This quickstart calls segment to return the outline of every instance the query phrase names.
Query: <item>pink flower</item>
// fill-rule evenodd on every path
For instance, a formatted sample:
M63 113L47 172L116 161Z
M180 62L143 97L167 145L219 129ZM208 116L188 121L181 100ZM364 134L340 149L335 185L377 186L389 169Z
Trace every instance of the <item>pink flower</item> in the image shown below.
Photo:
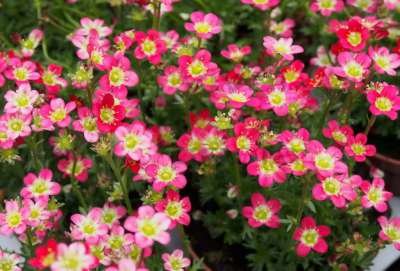
M396 73L395 69L399 67L400 65L400 56L397 54L391 54L389 50L385 47L381 47L377 48L370 47L368 51L371 58L374 62L374 67L376 71L380 74L387 73L387 74L395 77Z
M201 83L207 76L212 75L218 72L218 67L215 63L211 62L211 53L205 49L201 49L196 53L194 57L185 55L180 57L178 61L179 63L179 67L182 73L189 82L196 82Z
M221 53L222 56L235 62L241 62L244 56L249 55L251 52L251 47L249 46L239 47L238 45L234 44L229 44L227 47L227 49L222 50Z
M87 215L75 214L71 216L71 220L73 224L71 226L71 236L73 240L84 240L90 244L96 244L100 237L104 236L108 231L108 227L101 222L101 211L98 207L93 209L91 209Z
M334 140L335 142L336 143L342 146L345 146L353 135L353 129L348 125L340 126L338 122L335 120L330 120L328 123L328 127L322 129L323 134L326 138L330 138Z
M368 68L371 64L371 60L366 53L362 53L356 54L348 52L343 52L338 55L338 62L341 67L335 67L334 72L339 76L344 77L354 82L361 82L369 72Z
M18 58L11 58L9 61L9 67L4 73L4 74L9 80L13 80L18 84L24 83L28 83L28 81L32 81L36 80L40 78L40 76L38 72L36 72L36 64L30 61L23 61Z
M141 59L147 58L149 62L155 65L159 64L162 60L162 56L167 50L166 43L161 37L159 32L155 30L151 29L147 33L141 32L135 32L135 39L138 44L134 52L134 56L138 59L143 60Z
M249 106L253 107L257 110L268 110L272 109L277 116L286 116L289 112L289 106L292 102L296 101L296 94L292 91L282 86L276 86L272 88L263 88L261 92L257 92L254 96L248 103Z
M41 70L41 75L40 82L44 84L49 95L57 95L60 90L68 85L67 81L61 77L63 68L60 66L54 64L50 64L47 68L46 70Z
M306 151L306 145L310 137L308 130L304 128L300 128L297 132L292 132L288 130L283 131L278 137L279 141L280 141L284 144L285 148L297 155Z
M279 56L283 57L283 59L290 61L294 60L293 54L296 54L301 53L304 51L302 47L298 45L292 45L293 43L293 39L291 38L279 38L279 40L276 39L270 36L265 36L264 39L263 45L265 48L267 53L272 56Z
M221 86L222 90L213 92L210 99L215 105L217 109L221 109L225 108L225 102L230 108L238 109L244 106L250 99L253 93L252 89L246 85L242 85L229 83L226 83Z
M204 149L204 155L207 156L212 155L219 156L223 155L226 149L226 134L225 132L213 127L211 128L207 127L209 128L206 130L206 134L204 137L203 141L202 141Z
M6 131L7 137L14 140L15 139L19 137L25 137L30 135L31 133L31 129L29 125L30 125L32 120L32 116L30 114L24 115L20 113L15 113L11 114L5 114L0 116L0 126L1 126L5 127Z
M350 183L344 183L344 176L332 176L321 179L321 183L316 184L313 188L312 192L313 198L319 201L323 201L329 198L335 207L340 208L344 208L348 201L352 201L356 199L357 193Z
M43 224L43 222L50 218L50 213L48 210L48 199L42 199L44 198L34 201L30 199L23 199L22 204L23 208L21 209L22 215L26 220L27 225L31 226L32 227L37 227Z
M186 268L190 266L191 261L187 258L184 257L183 252L183 251L179 249L175 249L171 254L165 253L162 254L162 258L164 262L164 266L165 270L170 271L182 271L186 270Z
M74 173L74 176L78 181L83 182L87 180L88 176L88 171L92 166L93 164L91 159L83 157L75 157L75 164L74 162L74 158L72 154L69 154L67 158L68 159L63 159L58 162L57 167L60 171L64 173L65 175L70 176Z
M277 214L281 208L281 204L279 200L273 199L266 201L263 195L259 193L252 193L251 200L252 206L245 206L242 210L243 216L247 218L250 226L254 228L257 228L264 225L271 228L278 228L280 225L280 220Z
M286 174L283 169L281 163L281 158L277 152L273 156L267 151L263 149L256 150L256 161L250 163L247 167L247 171L250 175L254 176L258 176L258 181L261 187L271 187L274 182L283 183L286 179Z
M7 113L14 113L18 112L24 114L28 114L32 111L35 102L39 96L39 94L36 90L32 90L29 84L21 84L16 91L8 90L4 96L4 97L7 102L5 105L4 110Z
M222 22L215 14L211 13L206 14L200 11L195 11L190 16L191 22L185 23L185 29L190 32L194 32L199 38L204 39L210 39L214 35L220 33L222 30Z
M131 71L131 66L130 62L128 58L121 55L116 56L106 56L103 63L103 67L108 73L104 75L100 78L99 84L102 89L107 90L118 91L122 91L126 92L128 87L133 87L137 85L139 81L137 74L132 70Z
M369 91L367 94L367 98L370 105L369 109L372 114L377 116L384 115L388 117L392 120L397 119L397 112L400 108L400 97L398 94L398 90L396 86L392 85L385 85L382 90L378 91Z
M399 7L400 5L400 1L398 0L384 0L384 4L389 10L393 10Z
M24 233L26 229L26 221L19 204L16 200L8 200L10 201L5 201L5 212L0 213L0 233L8 236L12 234L12 233L19 234L17 235Z
M46 199L50 196L54 196L59 194L61 190L61 186L57 183L52 181L53 174L51 170L46 168L42 168L39 173L37 177L34 173L28 173L23 179L25 187L22 189L20 193L23 198Z
M168 155L160 154L155 154L145 168L146 173L153 179L153 189L159 192L164 188L170 185L179 189L184 188L187 182L185 177L182 173L186 171L187 167L185 163L179 161L172 163L171 159Z
M189 213L191 210L191 204L188 196L181 199L179 193L173 190L168 190L166 193L166 198L159 201L155 204L156 211L165 213L169 217L171 221L169 228L171 229L175 227L177 223L184 225L190 225L190 218Z
M260 134L254 129L247 129L245 123L237 123L234 127L235 136L231 138L227 139L226 144L227 148L232 152L238 152L240 162L246 164L250 161L251 155L254 154L257 149L257 141Z
M368 208L373 207L379 212L385 212L388 207L386 202L392 198L393 194L390 192L384 190L385 185L384 180L379 178L375 178L371 183L367 181L362 182L360 186L361 189L364 194L361 199L361 203L364 208Z
M99 132L97 126L96 119L88 107L80 107L79 106L78 111L79 120L77 120L73 121L72 125L74 130L80 132L82 132L86 141L92 143L97 142L99 138Z
M51 266L51 271L87 271L92 269L96 267L97 261L95 257L90 254L84 243L76 242L69 245L62 243L58 244L57 248L56 259Z
M384 216L379 216L378 221L381 227L381 231L379 233L379 237L381 240L391 242L397 250L400 250L400 219L399 217L395 217L388 219L388 218Z
M126 209L122 206L116 205L110 204L112 203L106 202L102 208L98 208L100 210L101 214L101 222L111 228L115 225L119 225L119 219L125 216L126 212ZM96 208L92 208L95 209L97 209Z
M76 106L75 102L71 101L66 104L65 103L61 98L55 98L50 101L50 104L46 104L40 108L40 112L43 117L44 118L49 119L52 123L56 124L60 127L63 128L67 127L70 123L71 122L71 118L68 114L73 111L76 107Z
M178 157L180 161L187 162L193 159L199 162L203 161L205 157L205 149L202 142L206 133L204 130L198 128L194 128L190 133L186 133L181 136L176 143L180 150Z
M21 47L21 52L23 57L27 58L31 57L34 53L35 50L43 38L44 35L42 30L38 29L33 29L29 34L27 38L26 39L22 39L20 43Z
M286 19L280 22L277 22L273 20L271 22L270 27L270 31L274 33L279 36L283 37L284 38L288 38L292 36L293 34L292 28L295 26L295 21L292 19Z
M112 33L112 29L110 27L104 26L104 21L100 19L93 19L93 20L87 17L83 17L80 21L82 27L77 30L74 34L76 35L85 36L89 36L90 33L94 31L101 38L105 37L111 34Z
M344 4L342 0L316 0L311 4L310 9L314 12L318 12L318 11L324 16L329 16L333 13L342 11L344 7Z
M301 257L307 256L312 249L318 253L323 254L328 251L328 245L323 237L330 235L331 231L329 227L324 225L316 225L315 221L312 217L308 216L302 219L300 227L296 228L294 232L293 239L299 242L296 248L296 254Z
M242 3L252 5L257 8L263 11L270 9L278 5L280 1L281 0L241 0Z
M360 51L364 49L368 41L369 36L369 32L368 30L357 17L356 17L349 20L344 26L339 28L336 33L339 39L339 43L343 48L351 51L356 52Z
M22 268L24 265L24 258L19 255L15 253L9 253L2 250L0 250L0 266L6 266L8 271L20 271L24 270Z
M320 175L324 177L328 177L337 174L342 175L347 173L348 169L346 165L340 160L342 157L342 152L337 148L332 146L327 149L318 141L312 139L307 146L308 152L305 159L306 165L309 169L314 170Z
M140 121L135 121L129 125L124 125L117 128L115 135L118 141L115 146L114 151L117 156L124 156L128 155L131 159L136 161L145 160L147 161L150 156L156 153L157 147L152 140L152 135L151 131L146 129L146 127L144 123Z
M165 94L169 95L173 95L178 90L182 92L186 92L189 87L189 84L185 81L183 76L181 72L178 67L173 66L169 66L164 69L164 74L160 76L158 76L157 80L158 84L162 87Z
M124 106L117 101L112 94L106 93L100 100L93 103L93 107L92 109L94 116L96 116L97 123L97 127L100 132L114 132L119 125L120 125L122 121L125 117L126 110Z
M353 157L356 162L361 162L365 161L367 156L374 156L376 152L376 149L374 145L367 145L367 137L365 134L359 133L354 137L350 137L348 142L346 146L345 147L345 151L348 156Z
M168 244L170 241L170 236L167 230L171 222L169 218L164 213L158 212L156 213L154 209L149 206L146 205L139 207L137 216L132 216L128 217L125 221L124 226L127 230L135 233L135 240L139 247L144 248L149 247L153 245L154 241L156 241L164 245Z

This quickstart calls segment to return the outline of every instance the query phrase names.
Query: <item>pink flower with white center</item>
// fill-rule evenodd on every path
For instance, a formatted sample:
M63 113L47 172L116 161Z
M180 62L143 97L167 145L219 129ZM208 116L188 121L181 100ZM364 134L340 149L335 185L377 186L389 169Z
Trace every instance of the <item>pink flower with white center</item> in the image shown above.
M170 271L182 271L186 270L186 268L190 266L191 262L188 258L185 258L182 250L178 249L175 249L171 254L165 253L162 254L162 258L164 262L164 266L165 270Z
M378 6L378 1L376 0L347 0L347 3L350 5L358 8L369 13L375 13Z
M24 270L22 268L24 262L24 258L17 254L13 253L9 253L2 250L0 250L0 265L1 267L5 267L4 271L20 271Z
M392 243L394 247L398 250L400 250L400 217L395 217L388 219L388 218L384 216L380 216L377 220L380 225L381 229L379 233L379 238L384 241L386 241Z
M39 96L39 94L36 90L32 90L29 84L21 84L16 91L8 90L4 96L4 97L7 102L5 105L4 110L7 113L14 113L18 112L24 114L30 114L33 109L33 105Z
M100 19L93 19L93 20L87 17L85 17L80 20L81 26L74 34L82 36L89 36L89 34L93 31L95 31L97 35L101 38L109 36L112 32L112 30L110 27L104 26L104 21Z
M136 268L136 264L132 259L126 258L122 258L124 259L119 260L117 264L117 266L110 266L105 269L105 271L138 271L142 270L143 271L147 271L147 269L138 269Z
M281 158L277 152L273 156L267 151L263 149L256 150L256 161L250 163L247 167L247 172L252 176L258 176L258 181L261 187L271 187L275 182L279 183L283 183L286 179L286 174L283 169L282 164Z
M135 240L137 244L140 248L144 248L149 247L153 245L154 241L156 241L164 245L168 244L170 241L170 236L167 231L171 222L169 218L165 214L161 212L157 212L150 206L146 205L139 207L137 216L132 216L128 217L125 221L124 226L127 230L135 233Z
M210 155L214 155L218 156L223 155L226 149L226 133L213 127L206 130L207 134L204 137L202 142L204 149L204 155L206 156Z
M292 174L295 176L303 176L307 173L308 169L305 164L305 154L303 153L299 153L301 154L297 155L290 151L285 149L280 150L285 157L286 163L284 166L285 173Z
M116 56L106 56L103 63L103 69L107 70L107 74L103 75L100 79L99 84L101 88L105 90L120 91L127 91L126 88L129 87L133 87L138 84L139 80L137 75L131 68L131 64L128 58L122 55Z
M74 173L74 177L79 181L82 182L86 181L88 177L88 170L92 167L93 163L91 159L83 157L78 157L80 156L74 158L72 154L69 154L67 158L68 159L63 159L58 162L57 167L60 171L64 173L65 175L70 176Z
M77 120L73 121L72 126L75 131L82 132L86 141L92 143L97 142L99 138L99 132L97 127L97 123L96 119L89 108L85 107L80 107L79 106L78 111L79 120Z
M113 251L117 255L125 250L130 247L130 246L135 244L135 239L134 235L130 233L126 233L124 228L121 226L116 224L111 228L110 233L107 237L106 235L105 245L106 249L109 249Z
M218 66L215 63L211 62L211 53L204 49L200 49L193 57L185 55L180 57L178 61L179 63L179 67L182 73L185 77L185 80L189 80L189 82L196 82L201 83L207 76L215 74L218 70Z
M269 55L274 56L274 57L279 56L286 60L291 61L294 59L293 54L295 54L302 53L304 50L301 46L297 45L292 45L293 43L293 39L291 38L279 38L278 40L273 37L269 36L265 36L263 40L263 46L265 47L266 51Z
M163 39L165 43L167 48L172 50L178 43L179 39L179 34L178 32L174 30L170 30L170 31L161 34L161 39Z
M364 180L360 186L361 191L365 194L361 198L361 203L364 208L369 208L373 207L379 212L384 212L388 209L387 202L392 198L393 194L390 192L384 190L385 183L383 179L378 178L374 178L372 183Z
M62 73L63 67L55 64L50 64L47 68L47 69L41 71L40 76L41 74L40 82L44 84L48 93L48 94L56 96L60 90L68 85L67 81L63 78L61 77Z
M264 88L261 92L257 92L254 96L249 102L248 105L253 107L257 110L270 110L272 109L274 113L278 116L286 116L289 112L289 106L292 102L296 101L296 94L292 91L284 87L280 86L276 86L273 88Z
M400 99L399 92L396 86L392 85L385 85L382 90L378 91L369 91L367 94L367 98L370 105L369 109L372 114L376 116L383 115L387 116L392 120L397 119L398 114L397 112L400 108Z
M22 56L25 58L27 58L31 57L34 53L35 49L43 38L43 31L39 29L33 29L29 34L27 38L26 39L22 39L20 43Z
M14 113L12 114L5 114L1 116L0 117L0 126L4 125L5 126L7 130L6 131L8 137L13 140L19 137L25 137L30 135L31 134L31 130L30 126L32 119L31 114L25 115L18 113Z
M135 32L135 39L137 43L137 47L135 48L134 55L137 59L141 60L146 58L151 64L155 65L159 64L162 60L162 56L167 50L166 43L161 37L160 33L154 29L150 29L147 33L141 32Z
M25 186L20 193L23 198L46 199L50 196L54 196L59 194L61 190L61 186L57 183L52 181L53 174L51 170L46 168L40 170L38 176L33 173L29 173L24 177L23 181Z
M279 200L275 199L271 199L267 201L262 194L258 193L253 193L251 197L251 202L252 206L247 206L243 207L242 212L243 216L247 218L248 222L251 227L256 228L260 227L264 225L271 228L278 228L280 225L280 220L277 214L281 208L281 204Z
M106 225L110 228L115 225L119 225L119 219L125 216L126 212L126 210L123 206L115 205L114 205L110 203L106 203L102 208L99 208L101 213L101 222ZM92 208L95 209L97 208Z
M185 29L190 32L195 32L196 36L202 39L210 39L214 35L219 34L222 30L222 23L221 19L216 16L215 14L211 13L206 14L200 11L195 11L190 16L191 21L184 24Z
M328 251L328 245L323 237L329 236L331 232L330 227L323 225L317 225L315 220L312 217L308 216L301 219L301 225L297 228L296 228L294 232L293 239L299 242L296 248L296 254L301 257L305 257L313 250L318 253L323 254Z
M344 182L344 176L332 176L321 179L321 183L316 184L313 188L312 193L314 199L319 201L323 201L329 198L335 207L340 208L344 208L348 201L354 201L357 196L357 192L353 188L351 184Z
M95 208L91 209L87 215L75 214L71 216L71 220L73 224L71 226L71 236L73 240L84 240L90 244L96 244L100 237L108 233L108 226L101 222L101 218L102 214L100 208Z
M251 5L263 11L268 10L266 9L271 9L279 4L280 0L241 0L242 3Z
M8 131L6 124L0 122L0 148L4 149L8 149L12 148L12 147L14 143L14 139L8 134L7 129Z
M221 55L225 58L226 58L235 62L241 62L242 60L245 56L250 54L251 52L252 51L250 46L246 46L240 47L238 45L234 44L229 44L226 49L225 49L221 51Z
M334 140L337 144L341 146L345 146L348 142L351 137L353 137L353 129L348 125L341 126L336 120L330 120L328 123L328 127L322 129L323 134L326 138L330 138Z
M48 200L46 199L39 199L35 201L34 201L30 199L24 199L22 203L23 208L21 210L22 216L24 217L27 224L28 225L32 227L36 227L40 226L43 221L47 220L50 216L50 212L46 209L48 209Z
M56 258L55 262L52 263L51 268L52 271L87 271L92 269L96 267L97 263L97 259L90 254L84 243L76 242L69 245L62 243L58 244L57 249Z
M235 136L227 139L226 144L229 151L234 152L238 152L240 163L246 164L250 161L251 155L255 153L258 148L256 143L259 137L259 134L256 129L247 129L246 124L244 123L237 123L234 127Z
M222 89L223 92L225 96L228 101L227 102L228 107L235 108L233 109L238 109L244 106L250 99L253 93L252 89L246 85L228 84L223 84Z
M298 155L305 152L306 150L306 145L309 140L310 136L308 130L304 128L300 128L297 132L292 132L288 130L283 131L278 137L278 140L284 144L285 148L297 155Z
M187 167L185 163L178 161L173 163L168 155L160 154L155 154L145 168L146 173L152 178L153 182L153 189L158 192L170 185L176 188L181 189L186 186L187 181L185 177L182 173L186 171Z
M182 73L178 67L173 66L169 66L164 69L164 74L159 76L158 75L157 81L159 85L163 88L163 92L168 95L172 95L176 93L175 92L179 90L179 91L184 92L188 90L189 86L189 85L184 79L184 77Z
M115 135L118 141L114 149L115 154L120 157L128 155L132 160L138 161L142 160L144 161L148 159L151 155L155 154L157 150L157 146L153 143L152 138L153 140L151 131L146 129L146 127L144 123L140 121L134 121L132 124L119 126L115 132Z
M14 80L17 84L27 83L31 81L39 80L40 76L38 72L36 72L36 64L30 61L22 61L21 59L17 58L13 58L9 59L9 67L6 71L5 69L4 75L10 80Z
M50 101L50 104L46 104L44 105L40 108L40 112L43 118L49 119L52 123L56 124L60 127L63 128L67 127L70 123L71 122L71 118L68 113L72 112L76 107L76 103L72 101L65 104L64 100L60 98L55 98Z
M347 174L348 169L346 165L341 160L342 156L342 152L337 148L332 146L327 149L317 140L313 140L308 143L307 148L309 152L306 155L305 161L308 168L317 172L320 176L327 177L331 176L335 174L343 175Z
M342 0L316 0L311 4L310 9L314 12L319 12L324 16L329 16L333 13L342 11L344 7L344 4Z
M389 50L385 47L381 47L377 48L370 47L368 51L371 58L374 62L374 67L377 72L378 73L380 74L387 73L388 75L395 76L397 72L394 70L400 66L400 57L399 55L395 53L391 54Z
M181 200L179 193L173 190L167 190L165 199L162 199L155 204L155 210L159 212L163 212L165 214L170 218L171 222L169 228L171 229L175 227L177 223L183 225L190 225L190 217L189 213L191 210L191 203L189 197L183 197Z
M339 76L344 77L354 82L361 82L369 72L368 68L371 64L371 60L366 53L362 53L356 54L349 52L343 52L339 54L337 59L339 64L342 67L335 67L334 72Z
M295 26L295 21L292 19L286 19L280 22L277 22L273 20L271 22L270 27L270 31L274 33L279 36L283 37L284 38L288 38L292 36L293 34L292 28Z
M205 152L204 147L202 143L204 137L206 133L204 130L198 128L194 128L190 133L186 133L181 136L177 141L177 145L180 149L178 157L180 161L187 162L193 159L199 162L203 161L205 156Z
M25 232L27 226L25 217L23 216L21 208L19 203L15 200L5 200L5 211L0 213L0 233L8 236L14 233L19 235Z
M367 137L365 134L359 133L354 137L350 137L348 142L346 146L345 147L345 151L348 156L353 157L353 159L357 162L361 162L365 161L367 156L374 156L376 153L376 149L374 145L367 145Z

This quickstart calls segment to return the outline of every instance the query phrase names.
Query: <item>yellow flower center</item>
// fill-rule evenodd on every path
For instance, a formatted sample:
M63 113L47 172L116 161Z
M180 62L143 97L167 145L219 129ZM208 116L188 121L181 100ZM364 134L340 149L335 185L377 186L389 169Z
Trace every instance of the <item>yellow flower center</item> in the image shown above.
M375 104L376 108L377 108L381 111L386 112L391 110L393 105L391 100L385 97L380 97L376 99Z

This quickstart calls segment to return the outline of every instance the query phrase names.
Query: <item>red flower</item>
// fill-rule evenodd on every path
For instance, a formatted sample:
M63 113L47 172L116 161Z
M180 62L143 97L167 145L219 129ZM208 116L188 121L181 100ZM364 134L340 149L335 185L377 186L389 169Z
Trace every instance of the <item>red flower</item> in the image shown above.
M121 105L116 103L114 97L110 94L106 94L103 98L100 103L93 103L93 113L96 117L99 131L104 132L113 132L119 125L125 116L125 108Z
M38 270L43 270L49 267L56 259L57 246L57 242L53 239L49 239L45 244L40 246L36 247L35 252L35 257L28 260L29 265Z
M369 37L369 33L367 28L362 25L357 19L352 19L347 22L347 27L342 28L337 31L337 35L339 39L340 44L344 47L342 48L348 49L354 51L360 51L364 48Z

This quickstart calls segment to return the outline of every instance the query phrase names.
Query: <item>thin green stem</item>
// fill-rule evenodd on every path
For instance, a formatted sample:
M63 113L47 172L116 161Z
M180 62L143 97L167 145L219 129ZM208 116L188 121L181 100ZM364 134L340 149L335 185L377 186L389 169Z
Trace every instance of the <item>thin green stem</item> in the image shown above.
M364 133L367 137L371 129L375 123L377 118L375 115L372 115L372 116L369 120L366 128L364 132Z
M77 161L75 153L73 153L73 164L71 174L70 176L72 187L73 192L75 193L82 208L83 206L84 210L88 210L88 205L85 200L81 191L79 188L78 182L75 177L76 165Z
M108 163L113 172L115 177L120 184L122 189L123 194L125 203L129 213L131 213L133 209L132 208L129 198L129 193L126 180L127 180L125 172L122 176L121 173L121 172L114 160L111 153L110 155L105 156L105 159L107 163Z
M160 26L161 12L161 4L160 0L153 0L153 2L152 3L154 12L153 17L153 28L157 30L159 30Z

